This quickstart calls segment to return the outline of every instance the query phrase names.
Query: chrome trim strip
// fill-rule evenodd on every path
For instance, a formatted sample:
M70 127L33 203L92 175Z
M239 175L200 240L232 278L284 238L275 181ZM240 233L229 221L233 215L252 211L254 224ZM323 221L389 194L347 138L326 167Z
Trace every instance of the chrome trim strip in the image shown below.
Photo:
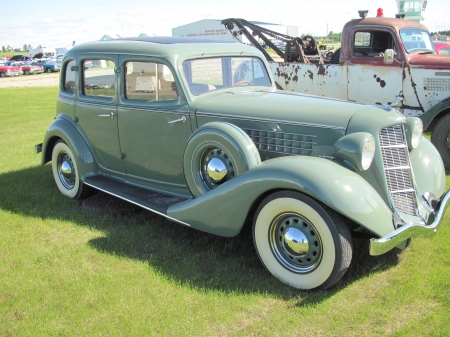
M294 133L290 133L279 131L270 130L254 129L246 128L242 128L242 130L247 131L262 132L280 134L296 136L309 137L317 137L317 135L298 134Z
M347 130L343 127L333 126L317 124L306 123L302 123L291 121L280 120L268 119L250 118L242 116L228 115L223 114L219 115L211 113L207 113L203 112L202 113L196 112L196 117L206 117L218 119L232 119L246 121L255 121L265 123L283 124L290 125L302 126L329 129L343 131Z
M110 191L100 188L93 184L90 184L86 182L82 182L85 184L94 188L98 190L106 193L128 202L157 214L162 216L170 220L181 224L186 226L191 227L189 224L176 219L171 217L166 214L160 212L148 207L144 206L143 205L136 202L130 200L121 196L110 192ZM188 200L190 199L185 199Z
M145 106L147 107L141 106L143 107L135 106L129 106L121 104L120 104L118 108L120 112L120 110L131 110L138 111L136 110L143 111L152 111L166 113L181 114L181 115L185 114L189 114L189 110L174 110L161 108L155 107L151 107Z
M372 238L370 241L370 255L374 256L383 254L394 248L402 242L410 238L417 237L432 237L438 230L443 221L444 214L450 203L450 191L449 189L441 200L439 209L436 214L434 221L430 224L426 225L425 223L415 224L408 224L401 227L387 235L381 238L377 239Z

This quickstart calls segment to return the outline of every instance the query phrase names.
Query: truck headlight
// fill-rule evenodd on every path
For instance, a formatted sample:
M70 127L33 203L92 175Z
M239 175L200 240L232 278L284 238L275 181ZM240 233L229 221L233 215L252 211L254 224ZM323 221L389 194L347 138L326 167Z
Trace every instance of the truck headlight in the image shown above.
M409 149L411 150L415 148L419 145L423 132L423 125L422 120L416 117L410 117L406 119L406 121L405 128L407 141Z
M367 170L371 166L375 152L375 139L371 134L364 132L360 132L356 133L350 134L339 139L335 144L336 152L336 161L349 168L355 171Z

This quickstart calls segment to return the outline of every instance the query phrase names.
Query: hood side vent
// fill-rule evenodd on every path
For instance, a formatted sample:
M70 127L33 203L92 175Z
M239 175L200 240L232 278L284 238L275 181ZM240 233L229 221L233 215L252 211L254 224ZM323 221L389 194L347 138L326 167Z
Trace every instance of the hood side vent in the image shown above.
M318 136L312 135L297 134L274 131L269 131L250 129L243 128L243 129L253 141L258 150L262 152L268 152L286 155L311 155L314 150L314 145L317 143L313 141Z

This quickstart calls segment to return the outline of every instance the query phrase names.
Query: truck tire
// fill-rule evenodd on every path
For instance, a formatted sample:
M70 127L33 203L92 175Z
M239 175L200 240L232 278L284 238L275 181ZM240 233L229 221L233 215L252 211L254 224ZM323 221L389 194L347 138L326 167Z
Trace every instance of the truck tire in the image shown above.
M446 115L438 120L432 132L431 138L432 144L436 147L442 158L444 165L447 170L450 170L450 113L447 113Z
M330 61L330 64L339 64L340 58L340 49L341 48L337 49L335 53L333 55Z

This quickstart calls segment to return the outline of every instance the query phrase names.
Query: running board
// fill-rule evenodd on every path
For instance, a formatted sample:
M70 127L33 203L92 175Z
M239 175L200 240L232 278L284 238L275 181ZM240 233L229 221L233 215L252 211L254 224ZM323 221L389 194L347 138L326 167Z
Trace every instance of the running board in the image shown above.
M129 202L146 209L165 216L167 217L167 211L170 206L189 200L190 199L166 194L145 189L109 178L107 177L98 175L89 177L84 180L84 184Z

